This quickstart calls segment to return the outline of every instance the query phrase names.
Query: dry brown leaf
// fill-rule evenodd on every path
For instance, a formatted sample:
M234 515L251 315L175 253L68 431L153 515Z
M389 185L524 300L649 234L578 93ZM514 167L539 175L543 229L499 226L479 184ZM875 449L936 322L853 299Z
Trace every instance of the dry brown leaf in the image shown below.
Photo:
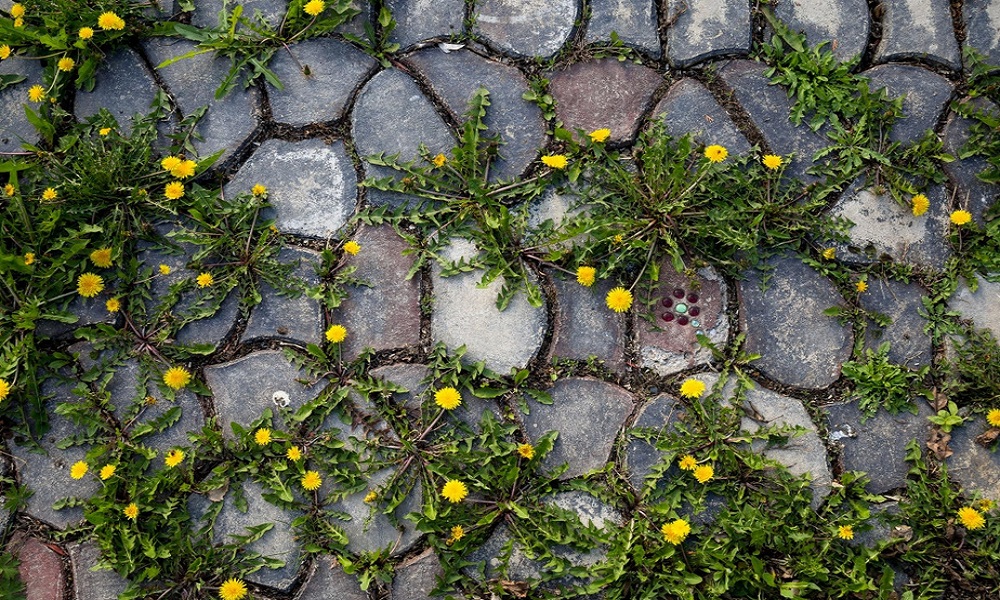
M952 435L943 432L936 428L932 430L926 445L934 454L938 460L943 460L954 454L948 445Z
M228 479L223 485L217 488L208 491L206 495L211 502L222 502L228 490L229 484Z
M1000 437L1000 429L992 428L988 429L982 434L976 437L976 442L985 447L990 445Z

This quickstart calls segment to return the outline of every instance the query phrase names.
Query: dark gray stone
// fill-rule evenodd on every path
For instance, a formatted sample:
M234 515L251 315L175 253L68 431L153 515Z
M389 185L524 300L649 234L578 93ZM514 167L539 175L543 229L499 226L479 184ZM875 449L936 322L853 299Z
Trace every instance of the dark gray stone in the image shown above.
M977 288L974 293L966 283L962 281L955 293L947 302L948 310L958 312L962 318L971 320L974 327L990 331L995 339L1000 340L1000 305L997 301L1000 296L1000 283L991 282L977 276Z
M310 298L304 293L296 297L282 296L265 281L260 281L261 302L252 309L248 323L242 337L243 341L261 338L275 338L304 343L321 343L323 339L323 311L319 301ZM278 255L278 260L286 264L298 262L298 266L291 274L311 287L320 283L316 269L320 267L321 261L319 254L305 249L283 248Z
M344 116L347 104L353 93L363 80L377 65L376 60L347 44L331 38L317 38L298 43L277 52L269 66L285 88L281 91L268 83L268 96L274 121L298 126L319 122L331 122ZM308 69L308 75L303 73L303 69Z
M626 61L622 62L612 58L605 58L575 64L550 76L550 93L557 102L556 109L557 118L563 122L563 126L572 131L582 129L584 133L603 128L611 129L610 142L628 142L635 138L640 120L649 108L655 91L664 83L663 78L653 69Z
M667 32L667 56L672 66L686 68L711 58L724 55L746 56L749 52L751 43L751 21L749 4L740 0L668 0L666 4L667 20L673 22Z
M695 142L706 145L718 144L726 147L731 155L746 155L752 147L726 112L716 101L707 88L700 82L692 78L685 78L672 85L653 113L654 118L663 118L667 133L674 137L678 138L687 133L691 133Z
M748 60L737 60L730 63L720 70L720 74L725 82L733 91L737 100L747 111L751 120L763 136L772 153L784 156L790 154L794 155L784 174L807 183L819 181L816 176L806 174L806 170L812 166L812 157L818 151L826 147L829 141L825 136L811 131L806 124L795 127L789 119L792 103L782 87L770 85L768 78L763 75L766 65Z
M965 47L972 48L985 55L989 64L994 65L1000 64L1000 3L996 0L965 0L962 5L963 20L965 27Z
M869 548L874 548L881 542L890 540L892 536L892 530L888 522L900 513L898 502L894 501L890 501L880 504L870 504L871 516L864 522L872 528L867 531L861 531L855 528L853 541L848 542L853 546L863 546Z
M814 46L824 42L829 42L823 49L833 52L839 61L846 61L860 57L866 48L870 27L868 6L865 0L792 0L778 3L773 9L776 17L794 30L805 33L807 43Z
M653 0L593 0L590 4L590 18L585 39L586 44L610 41L613 31L625 45L657 58L661 56L661 47L658 31L656 4Z
M910 65L890 64L879 65L860 74L869 79L869 87L873 90L885 88L890 98L904 96L903 109L904 117L894 123L889 140L904 143L915 143L929 130L933 130L947 106L954 89L953 84L943 77L924 68Z
M405 561L396 568L395 575L392 582L392 600L426 600L432 598L432 590L436 587L437 579L443 575L444 571L436 554L429 548L419 555Z
M935 185L924 192L930 202L930 207L923 216L913 217L911 205L898 203L888 194L876 194L872 189L862 189L865 178L861 177L850 185L838 201L829 211L829 216L849 219L853 224L849 232L850 243L835 243L838 255L845 260L867 264L876 262L886 255L899 262L942 269L952 253L948 240L949 220L948 191L942 185Z
M892 323L884 329L869 321L866 331L865 346L873 350L884 342L890 342L889 358L892 362L914 369L931 364L933 354L930 336L923 331L928 321L920 314L925 310L921 299L925 294L923 289L918 284L869 278L867 291L859 295L859 302L865 310L884 314L892 319Z
M604 467L618 433L633 407L634 398L622 388L595 379L574 377L559 380L550 391L554 404L533 406L530 414L524 417L525 429L532 440L537 440L548 431L557 430L559 434L552 451L545 457L542 464L548 470L569 462L569 469L560 476L564 481Z
M127 48L121 48L101 62L95 74L97 84L92 92L78 91L74 103L74 113L78 119L83 120L98 113L101 108L107 108L116 119L124 135L129 135L132 128L132 116L148 114L159 88L138 52Z
M538 106L523 99L522 95L530 89L528 82L516 68L484 58L468 50L462 50L446 53L435 47L414 54L408 60L426 76L433 89L461 121L468 108L469 102L477 89L484 87L490 91L490 103L483 123L487 126L487 135L500 135L504 143L500 150L500 157L490 165L490 179L509 179L520 175L536 157L539 149L545 144L545 124Z
M296 380L312 381L307 374L290 363L280 351L268 350L257 352L224 364L210 366L204 369L205 380L214 395L219 422L226 437L233 438L230 422L236 422L245 428L253 421L260 418L264 410L270 408L275 413L274 393L282 390L289 395L289 410L295 411L303 404L315 398L323 388L325 381L318 382L309 387Z
M676 431L676 424L684 420L687 408L680 400L668 394L660 394L641 408L633 425L634 429L654 429L660 431L659 435L664 437L668 434ZM655 465L661 461L662 456L652 443L629 435L624 457L628 480L636 490L643 490L646 484L645 478L651 474ZM718 378L713 375L697 375L696 379L704 381L707 387L711 387ZM676 466L672 466L670 476L676 476L679 472Z
M949 116L942 134L945 151L957 157L952 163L943 163L943 168L957 187L959 204L972 214L977 223L983 224L983 213L994 204L1000 191L1000 186L979 181L977 175L989 167L986 157L974 156L962 159L957 158L969 139L971 120L963 118L952 111ZM971 99L963 99L962 102L972 102L977 110L1000 113L996 106L984 98Z
M768 272L769 281L766 291L761 290L761 272L754 270L746 273L746 279L738 283L741 325L747 336L744 351L762 356L752 364L767 376L783 384L813 389L827 387L839 378L841 366L851 355L853 336L849 327L839 325L835 318L824 314L825 309L843 304L843 299L830 281L793 256L770 258L766 263L774 269Z
M390 41L399 44L404 49L418 42L434 38L446 38L463 34L464 0L387 0L386 5L390 10L396 22L396 27L390 35Z
M992 450L977 443L975 439L989 428L982 415L977 415L964 425L952 429L950 446L954 453L946 459L949 476L961 484L964 495L971 496L973 492L978 492L983 498L1000 502L1000 455L995 450L995 441Z
M75 296L65 309L78 319L72 323L48 320L38 320L35 332L38 337L59 338L65 338L77 328L100 323L114 325L118 320L118 316L106 310L106 300L111 297L109 290L109 282L105 279L105 291L93 298L84 298L80 296Z
M875 62L915 60L924 60L954 70L961 70L961 57L955 34L948 0L886 0L881 5L884 10L882 20L882 37L875 55Z
M232 330L239 311L239 295L238 288L233 288L227 295L216 312L211 316L195 320L183 326L176 335L176 343L183 345L209 345L216 349ZM174 307L175 314L182 318L187 318L189 311L198 303L199 291L196 290L185 297ZM213 294L220 292L209 289L209 293Z
M599 281L590 288L583 287L574 280L565 280L559 277L553 277L552 282L556 290L558 310L556 314L553 336L552 353L554 357L583 360L595 357L603 362L612 371L621 373L625 370L624 349L624 330L622 320L610 317L605 302L605 297L615 283L611 281Z
M243 18L250 18L256 22L255 14L259 12L266 22L272 27L276 28L280 25L287 8L287 0L242 0L238 3L244 5ZM195 11L191 15L191 24L197 27L206 28L219 27L219 14L223 8L224 0L198 0ZM227 12L231 13L237 3L229 2Z
M368 595L360 589L360 583L353 577L346 574L338 561L334 558L327 556L323 556L317 559L311 576L303 588L296 600L368 600Z
M552 0L545 2L534 0L482 0L476 3L474 14L476 34L480 35L502 51L518 56L549 58L559 51L570 36L579 13L579 3L575 0Z
M75 598L82 599L100 598L107 599L117 598L127 587L128 581L122 578L115 572L111 570L93 570L100 560L100 549L90 541L68 545L68 550L72 564Z
M41 61L24 59L13 55L0 62L0 75L19 74L28 77L25 81L0 91L0 152L14 152L21 151L23 143L35 144L39 139L37 132L27 119L24 106L27 105L36 111L39 105L28 101L28 90L33 86L43 84Z
M855 403L825 406L831 442L837 442L842 448L842 463L845 470L866 472L871 479L865 488L869 493L882 494L904 486L910 465L905 462L905 446L914 439L922 448L930 429L928 418L934 414L926 402L915 399L920 412L916 415L906 412L893 415L882 409L862 424L861 420L862 414Z
M276 225L281 232L327 239L340 230L352 216L357 202L357 176L343 142L339 141L329 144L319 138L295 142L272 139L263 143L225 187L226 195L248 192L258 182L268 187L268 198L276 213Z
M419 159L418 149L422 143L426 146L431 156L441 153L449 153L455 145L455 140L434 107L421 92L412 79L400 71L392 69L379 73L365 85L358 97L352 115L352 134L358 155L363 158L382 153L388 156L398 154L400 163ZM420 200L412 196L367 189L367 199L374 205L386 205L397 206L408 202L413 203ZM395 171L385 167L378 167L365 162L366 177L384 177L398 175ZM386 115L392 115L392 127L386 127Z
M415 346L420 343L421 312L419 273L407 281L406 276L413 263L413 258L402 254L410 246L388 225L362 228L354 238L361 246L361 251L355 256L346 256L345 265L357 267L354 276L368 282L371 287L359 286L349 288L348 297L333 313L331 322L342 324L347 330L347 336L342 345L345 357L355 358L367 347L382 350Z

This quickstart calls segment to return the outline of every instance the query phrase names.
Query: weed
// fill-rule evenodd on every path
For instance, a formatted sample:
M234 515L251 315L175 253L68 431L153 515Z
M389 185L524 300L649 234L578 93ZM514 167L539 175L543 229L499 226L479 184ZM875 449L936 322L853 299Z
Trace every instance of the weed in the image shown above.
M904 410L917 414L917 406L911 402L915 395L927 396L928 392L921 383L930 371L927 365L915 372L891 362L888 357L889 342L883 342L876 351L866 349L864 361L847 361L842 368L844 376L854 385L854 392L859 398L858 406L862 413L862 420L870 419L882 406L893 415Z

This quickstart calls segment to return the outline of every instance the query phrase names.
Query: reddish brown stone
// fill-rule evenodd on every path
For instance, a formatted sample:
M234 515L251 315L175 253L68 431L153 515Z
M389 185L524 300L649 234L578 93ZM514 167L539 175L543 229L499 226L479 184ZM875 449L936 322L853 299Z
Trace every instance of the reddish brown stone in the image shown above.
M34 538L27 538L16 552L20 561L19 574L26 587L26 600L63 600L66 586L62 561L59 555L44 543Z

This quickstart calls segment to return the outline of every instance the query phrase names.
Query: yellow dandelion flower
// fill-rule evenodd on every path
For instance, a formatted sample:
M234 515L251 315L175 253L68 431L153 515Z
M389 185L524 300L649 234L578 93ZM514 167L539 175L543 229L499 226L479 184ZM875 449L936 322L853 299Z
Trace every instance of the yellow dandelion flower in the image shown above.
M23 18L16 18L13 24L15 28L19 28L23 27L24 23L24 22Z
M79 34L80 39L87 40L92 38L94 34L94 30L90 27L83 27L79 29L78 36Z
M0 45L0 60L5 60L11 55L12 51L9 45L5 44Z
M958 510L958 517L962 525L969 530L976 530L982 528L985 524L985 520L982 514L974 508L970 507L963 507Z
M956 210L951 213L950 218L951 222L956 225L960 226L969 223L971 220L971 213L965 210Z
M204 288L212 286L215 282L214 277L211 273L207 272L202 272L197 276L196 281L199 287Z
M264 446L268 445L271 441L271 433L269 429L265 428L260 428L255 432L254 439L256 444L260 446Z
M119 311L121 307L121 301L117 298L113 297L106 301L106 308L108 312L114 313Z
M184 160L175 156L167 156L160 163L162 168L166 171L171 171L179 166Z
M993 427L1000 428L1000 409L996 408L989 411L986 416L987 423Z
M854 538L854 534L853 529L851 525L842 525L838 529L837 537L844 540L851 540Z
M101 276L91 273L85 273L79 276L77 283L77 290L80 295L86 298L91 298L96 296L104 289L103 280Z
M193 176L195 174L197 163L192 160L183 160L170 170L171 176L181 179Z
M300 482L303 488L308 491L313 491L318 489L322 483L322 479L319 473L313 470L308 470L302 477Z
M603 143L609 138L611 134L611 130L606 128L602 128L593 131L588 134L592 142L599 143Z
M69 57L63 57L58 61L57 66L59 70L66 72L72 71L75 66L75 60Z
M699 483L706 483L714 477L714 468L710 465L699 465L693 471L693 475Z
M985 512L992 510L995 506L995 502L989 499L983 498L978 501L976 507L978 511Z
M174 449L169 451L165 457L165 464L167 468L172 468L178 465L185 459L185 454L182 450Z
M98 19L98 26L104 30L122 30L125 26L125 22L116 13L108 11L100 15Z
M16 191L15 187L10 183L9 183L4 186L4 192L6 196L10 197L14 195Z
M868 283L864 280L859 280L855 286L857 292L862 293L866 292L868 288Z
M100 469L99 475L101 480L106 480L112 477L116 471L116 465L108 464Z
M681 470L694 470L697 466L697 462L695 458L691 455L683 455L679 461L678 465Z
M171 268L169 265L165 264L160 264L158 268L161 275L169 275L171 272Z
M582 266L577 268L577 282L584 287L590 287L595 283L596 277L596 270L594 267Z
M0 377L0 401L4 400L9 394L12 388L12 386L4 379Z
M830 247L823 250L822 255L824 259L829 260L833 260L836 255L836 248Z
M123 509L123 513L125 517L131 520L136 520L139 513L139 509L136 503L132 502Z
M17 18L22 18L26 13L25 7L20 3L14 3L11 7L9 11L12 17Z
M289 447L285 454L286 458L293 461L297 461L301 459L302 455L301 451L298 446L294 446Z
M37 103L40 102L45 98L46 94L45 89L40 85L34 85L29 89L28 94L29 101Z
M567 157L564 155L547 155L541 157L541 162L547 166L551 167L551 168L560 170L565 168L568 163Z
M85 476L88 471L88 466L86 462L82 461L78 461L73 464L70 471L70 475L73 479L77 480L81 479Z
M331 343L341 343L346 339L347 331L343 325L337 324L332 325L326 330L325 335L326 339Z
M463 538L465 534L464 528L460 525L456 525L451 528L450 533L450 537L446 541L446 545L451 545Z
M692 378L688 378L680 385L680 393L683 397L691 399L696 399L702 396L706 389L706 384L698 379Z
M319 15L325 8L325 2L322 0L311 0L306 3L303 9L308 15L315 17Z
M172 367L163 374L163 380L166 385L172 389L177 390L181 389L190 383L192 377L189 371L183 367Z
M99 130L99 135L103 137L109 135L112 130L112 128L108 127L104 127Z
M622 287L616 287L609 291L606 297L606 304L609 309L621 313L629 310L633 301L633 297L631 292Z
M235 578L230 578L229 580L225 581L219 589L219 596L221 600L242 600L248 593L247 587L243 581Z
M24 265L29 266L35 262L35 254L30 252L29 252L24 255Z
M432 159L432 163L439 168L446 164L448 159L446 155L439 153Z
M519 455L528 460L532 460L535 455L535 450L533 446L529 443L523 443L518 446L517 451Z
M923 194L916 194L911 200L913 216L920 216L926 213L929 208L929 199Z
M377 495L375 491L369 491L363 499L365 503L370 503L374 502L377 498Z
M258 197L264 196L267 192L267 188L263 185L258 183L259 184L255 184L251 190L252 195Z
M101 268L106 268L112 266L112 252L111 248L106 247L95 250L89 254L89 258L94 265Z
M343 248L345 252L353 256L358 254L361 250L361 246L357 241L351 240L344 244Z
M457 503L462 501L468 494L468 490L465 484L458 480L449 480L443 485L441 492L442 497L452 503Z
M719 163L725 160L728 155L728 151L724 146L718 145L710 145L705 148L704 155L711 163Z
M42 196L43 200L50 201L55 200L58 196L57 192L53 187L48 187L43 191Z
M446 387L438 390L435 394L435 403L440 407L446 410L452 410L461 405L461 395L458 390L452 387Z
M174 181L165 185L164 192L165 197L172 200L176 200L182 198L185 194L184 184L179 181Z
M774 155L770 154L764 156L762 160L763 165L767 168L771 170L776 170L782 166L783 162L782 156Z
M661 527L661 531L667 541L674 545L680 544L689 534L691 530L689 523L683 519L678 519L670 523L666 523Z

